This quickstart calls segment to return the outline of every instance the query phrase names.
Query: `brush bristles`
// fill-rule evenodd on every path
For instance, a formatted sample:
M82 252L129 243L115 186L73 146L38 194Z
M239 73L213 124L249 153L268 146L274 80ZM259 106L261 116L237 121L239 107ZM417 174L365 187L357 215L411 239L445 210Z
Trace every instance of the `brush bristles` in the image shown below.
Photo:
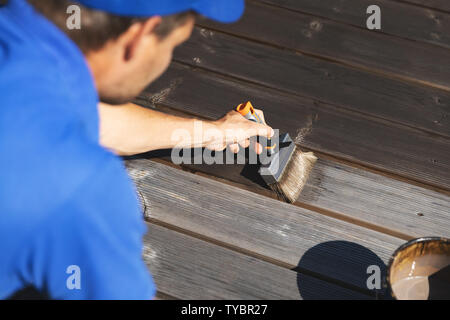
M288 162L281 175L278 182L268 186L277 193L278 198L287 202L292 203L296 201L306 183L310 173L317 159L317 157L311 152L304 153L296 147L295 148Z

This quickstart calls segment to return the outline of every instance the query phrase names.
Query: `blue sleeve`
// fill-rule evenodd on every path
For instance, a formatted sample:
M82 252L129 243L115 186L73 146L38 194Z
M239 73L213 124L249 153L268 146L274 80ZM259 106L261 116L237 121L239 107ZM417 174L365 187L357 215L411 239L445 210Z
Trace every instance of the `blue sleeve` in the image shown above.
M23 274L23 278L40 289L46 291L51 298L58 299L152 299L157 292L151 276L142 259L142 238L146 229L134 189L121 161L112 155L100 169L73 194L70 200L49 216L30 237L19 268Z

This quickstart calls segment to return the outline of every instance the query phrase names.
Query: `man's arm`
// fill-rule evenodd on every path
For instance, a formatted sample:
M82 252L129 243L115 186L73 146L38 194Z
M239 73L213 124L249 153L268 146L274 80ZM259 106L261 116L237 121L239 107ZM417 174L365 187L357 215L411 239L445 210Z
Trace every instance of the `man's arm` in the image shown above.
M233 151L237 152L239 144L244 147L248 147L248 139L252 136L264 136L269 137L273 136L273 131L269 126L248 121L235 111L231 111L221 119L214 121L209 121L192 118L186 118L170 115L157 111L141 107L131 103L125 105L115 106L99 103L100 125L100 141L102 145L120 155L130 155L160 149L200 147L207 147L214 150L222 150L230 144ZM258 111L262 116L262 111Z
M121 161L111 154L104 152L104 155L97 155L102 161L101 166L73 193L69 199L50 212L47 218L31 232L17 259L17 270L25 284L31 284L41 291L45 291L53 299L152 299L156 292L155 284L142 258L142 238L146 229L132 184ZM87 157L87 161L93 158Z

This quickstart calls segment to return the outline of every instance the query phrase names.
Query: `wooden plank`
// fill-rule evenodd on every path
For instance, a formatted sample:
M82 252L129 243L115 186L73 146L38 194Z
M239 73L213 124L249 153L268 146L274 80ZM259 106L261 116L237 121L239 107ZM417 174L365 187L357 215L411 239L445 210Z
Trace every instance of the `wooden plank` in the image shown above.
M356 218L360 220L406 234L413 238L422 237L426 235L435 235L450 237L450 197L430 190L425 189L403 182L391 179L363 170L332 162L328 160L320 160L310 178L298 201L329 210L339 212L350 218Z
M400 239L367 229L269 198L257 194L144 159L127 160L128 170L147 206L146 217L186 230L242 251L289 268L296 268L304 273L313 274L322 279L350 285L361 290L367 290L367 267L375 264L383 270L392 252L405 241ZM162 291L170 293L162 287Z
M344 108L379 118L397 122L413 127L450 137L450 92L388 79L383 77L356 70L326 61L251 42L204 29L195 29L192 38L178 50L175 56L177 60L196 66L276 89L280 91L308 97Z
M450 49L450 34L446 31L450 29L450 15L438 11L387 0L343 0L339 1L331 0L259 0L262 2L305 13L331 19L335 21L345 23L365 29L366 29L366 21L369 16L366 12L367 8L371 5L378 5L381 10L381 32L417 41L425 42L445 47ZM449 0L445 0L448 5Z
M387 233L407 239L422 237L428 235L450 237L450 196L416 186L343 164L324 159L319 159L315 166L305 187L297 202L301 206L308 207L350 221ZM262 186L255 173L250 173L246 166L237 165L182 165L192 171L198 172L234 182L246 189L267 195L273 194ZM170 161L169 157L165 158Z
M368 299L369 297L360 293L305 275L256 259L210 243L152 224L147 224L148 232L144 238L144 259L152 273L157 287L172 296L181 299L323 299Z
M152 106L152 97L162 92L166 94L158 101L171 107L204 117L215 119L243 101L251 100L258 107L264 110L269 124L283 132L289 132L301 146L396 174L444 189L450 190L450 141L442 138L424 135L408 129L384 124L355 114L337 110L326 104L309 99L290 95L282 95L277 91L223 78L219 78L215 75L191 70L187 67L175 66L142 94L139 103Z
M399 1L408 3L412 3L431 8L442 10L448 12L450 12L450 2L447 0L393 0L395 1Z
M450 90L450 53L448 49L386 35L375 31L362 29L339 23L333 21L253 2L249 2L243 18L236 24L207 24L213 25L215 29L224 31L247 38L303 52L368 70L385 73L393 77L423 83Z
M154 299L155 300L179 300L177 299L176 298L166 294L159 291L158 291Z

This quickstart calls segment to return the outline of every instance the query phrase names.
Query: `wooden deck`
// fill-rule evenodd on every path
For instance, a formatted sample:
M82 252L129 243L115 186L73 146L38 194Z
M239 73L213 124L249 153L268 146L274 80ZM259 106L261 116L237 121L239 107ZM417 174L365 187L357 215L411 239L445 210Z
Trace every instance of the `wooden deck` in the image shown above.
M149 231L145 238L144 257L158 286L160 299L360 299L389 298L383 290L376 292L367 288L368 266L377 264L383 272L393 251L408 239L429 235L450 237L450 2L446 0L259 0L249 0L244 18L238 24L222 25L203 20L198 21L190 41L178 49L168 72L141 95L137 101L141 105L174 114L210 119L216 119L238 104L248 100L263 110L270 125L293 136L302 149L314 151L319 159L304 191L295 204L279 202L251 170L242 165L175 165L170 162L169 152L155 152L127 159L126 164L143 202ZM382 29L374 32L366 29L366 8L372 4L380 5L382 15Z

